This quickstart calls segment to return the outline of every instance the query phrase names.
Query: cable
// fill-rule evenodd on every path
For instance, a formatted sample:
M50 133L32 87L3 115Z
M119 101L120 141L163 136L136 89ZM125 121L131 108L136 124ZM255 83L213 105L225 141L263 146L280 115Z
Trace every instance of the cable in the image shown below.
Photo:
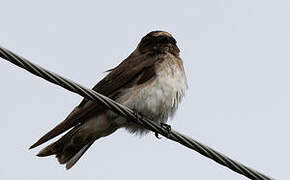
M229 168L234 171L251 179L256 180L269 180L274 179L267 176L236 161L235 161L224 155L203 144L172 129L168 134L168 129L148 119L133 111L127 107L114 101L109 98L102 95L96 92L71 81L30 62L24 58L19 56L4 48L0 46L0 57L30 72L35 75L45 79L50 82L60 86L70 91L78 94L84 97L108 108L120 115L141 125L147 129L162 135L167 138L177 142L215 161L220 164Z

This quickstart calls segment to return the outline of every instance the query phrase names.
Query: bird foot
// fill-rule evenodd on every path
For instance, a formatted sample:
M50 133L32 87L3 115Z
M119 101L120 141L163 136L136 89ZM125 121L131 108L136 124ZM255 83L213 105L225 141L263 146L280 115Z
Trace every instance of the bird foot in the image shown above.
M161 139L162 138L158 136L160 135L156 132L155 131L155 136L157 139Z
M165 123L160 123L161 127L164 127L162 128L166 129L166 137L169 138L171 133L171 126Z
M171 133L171 126L167 124L163 123L160 123L161 127L165 129L166 131L166 137L169 138ZM158 136L160 135L156 132L155 131L155 136L157 139L161 139L162 138Z

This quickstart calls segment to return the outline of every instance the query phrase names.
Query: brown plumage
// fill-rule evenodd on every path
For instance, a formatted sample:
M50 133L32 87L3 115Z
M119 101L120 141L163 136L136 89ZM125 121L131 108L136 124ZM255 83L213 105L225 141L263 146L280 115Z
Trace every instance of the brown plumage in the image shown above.
M179 50L174 39L169 33L161 31L153 31L142 38L142 39L135 51L115 68L109 70L109 74L96 85L93 90L129 107L149 117L153 120L159 122L163 122L173 115L184 93L186 86L186 80L181 59L179 57ZM147 131L139 126L120 117L114 113L91 101L84 99L68 116L67 118L33 144L30 148L36 147L66 131L69 131L57 141L49 145L39 152L37 156L43 156L56 155L58 161L62 164L66 163L68 169L72 167L92 144L97 139L111 134L119 128L124 127L135 133ZM164 91L164 95L159 93L159 91Z

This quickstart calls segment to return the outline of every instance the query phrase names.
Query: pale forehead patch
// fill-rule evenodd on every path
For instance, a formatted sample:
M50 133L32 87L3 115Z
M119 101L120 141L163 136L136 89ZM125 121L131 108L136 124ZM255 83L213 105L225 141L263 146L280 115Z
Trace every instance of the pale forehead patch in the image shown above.
M151 35L155 37L160 36L167 36L172 37L172 35L170 33L163 31L159 32L155 32L154 34Z

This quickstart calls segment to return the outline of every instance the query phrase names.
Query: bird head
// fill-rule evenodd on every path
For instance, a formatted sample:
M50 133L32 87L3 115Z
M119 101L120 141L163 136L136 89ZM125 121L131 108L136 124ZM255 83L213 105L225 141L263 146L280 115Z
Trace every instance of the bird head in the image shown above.
M176 44L177 43L176 41L170 33L163 31L152 31L143 37L140 42L137 49L142 53L150 52L155 53L161 53L168 52L178 56L179 54L179 49Z

